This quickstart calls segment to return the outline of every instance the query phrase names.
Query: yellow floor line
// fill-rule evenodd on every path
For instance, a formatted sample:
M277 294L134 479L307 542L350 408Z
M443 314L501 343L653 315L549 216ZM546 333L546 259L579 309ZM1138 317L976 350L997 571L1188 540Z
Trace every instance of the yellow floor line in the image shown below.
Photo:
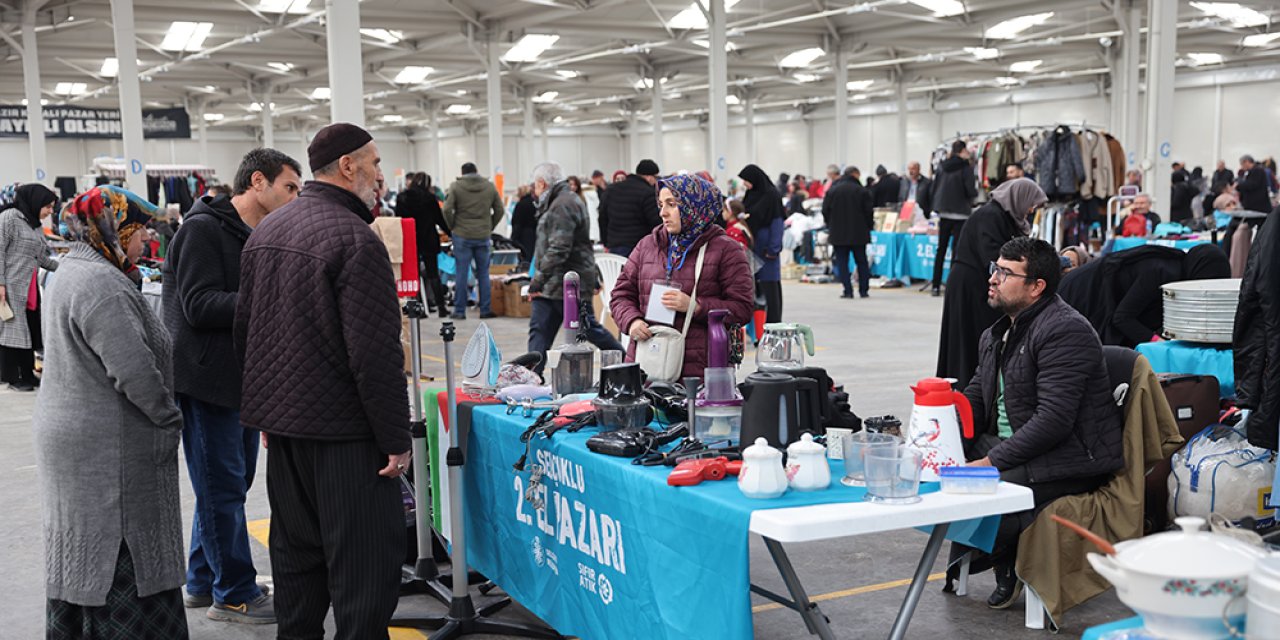
M811 602L820 602L907 586L911 583L911 579L904 579L828 593L810 597ZM784 609L783 605L776 603L769 603L753 607L752 612L757 613L780 609ZM945 573L935 573L928 576L928 582L933 582L945 578Z

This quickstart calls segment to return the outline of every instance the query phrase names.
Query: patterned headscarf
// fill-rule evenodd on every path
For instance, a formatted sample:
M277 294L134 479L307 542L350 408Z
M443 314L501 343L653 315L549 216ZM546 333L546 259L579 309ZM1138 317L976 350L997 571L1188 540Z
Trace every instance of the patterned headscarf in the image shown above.
M122 232L135 226L141 228L156 210L155 206L130 191L110 185L102 185L77 196L62 215L69 232L69 240L85 243L131 278L137 276L137 269L127 258L122 246ZM125 242L136 229L123 236Z
M682 267L688 251L692 246L707 230L713 226L716 219L722 216L723 197L717 187L712 183L694 175L677 175L659 181L657 187L659 191L664 188L669 189L678 203L680 215L681 232L670 236L667 259L667 272L674 272Z

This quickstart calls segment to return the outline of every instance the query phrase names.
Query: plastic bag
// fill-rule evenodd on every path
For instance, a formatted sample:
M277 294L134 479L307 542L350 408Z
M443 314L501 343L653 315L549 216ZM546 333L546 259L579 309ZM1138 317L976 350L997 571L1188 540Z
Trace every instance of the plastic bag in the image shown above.
M1168 479L1169 511L1174 517L1185 516L1207 517L1212 513L1218 513L1238 524L1245 518L1253 519L1253 527L1262 528L1275 523L1275 511L1267 507L1276 468L1272 452L1249 445L1244 434L1244 422L1234 428L1219 424L1211 425L1191 438L1185 446L1173 455L1171 462L1172 471Z

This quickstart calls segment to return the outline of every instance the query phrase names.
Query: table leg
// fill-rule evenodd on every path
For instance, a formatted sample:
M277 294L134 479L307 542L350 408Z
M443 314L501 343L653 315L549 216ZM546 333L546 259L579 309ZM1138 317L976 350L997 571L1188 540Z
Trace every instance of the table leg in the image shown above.
M834 640L834 636L829 626L827 618L819 608L817 604L810 601L785 551L780 543L775 540L765 537L764 541L776 565L793 600L790 604L781 602L799 612L811 634L815 634L823 640Z
M890 640L901 640L905 637L907 628L928 580L929 574L941 548L950 523L942 523L935 526L931 534L912 580L906 597L899 611L889 636Z

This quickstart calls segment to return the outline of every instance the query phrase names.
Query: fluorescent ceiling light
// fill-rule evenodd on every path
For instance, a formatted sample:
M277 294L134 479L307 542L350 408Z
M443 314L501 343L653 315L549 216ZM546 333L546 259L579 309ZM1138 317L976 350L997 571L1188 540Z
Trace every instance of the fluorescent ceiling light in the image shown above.
M403 40L404 35L402 31L383 29L385 28L362 28L359 30L361 34L371 38L376 39L388 44L395 44Z
M1256 34L1245 37L1241 44L1246 47L1265 47L1280 36L1280 32L1274 33Z
M209 34L213 25L208 22L197 22L175 21L171 25L167 32L165 37L160 45L162 49L170 51L183 51L194 52L200 50L205 39Z
M852 92L863 91L873 85L875 81L873 80L856 80L854 81L850 81L846 83L846 90Z
M1053 12L1041 13L1021 16L1003 21L986 30L985 37L989 39L1012 39L1022 32L1032 27L1042 24L1054 16Z
M502 57L505 62L532 62L559 40L560 36L551 34L526 34L511 47Z
M49 102L47 99L41 98L40 103L42 106L46 106ZM25 97L21 101L22 106L28 106L28 101Z
M683 94L680 92L673 92L665 94L664 98L670 100L676 100L682 98Z
M118 59L114 57L109 57L104 59L99 75L106 77L115 77L118 73Z
M633 87L638 90L649 89L653 89L653 82L652 78L645 77L647 78L642 78L633 83ZM661 77L661 83L665 84L669 81L670 77Z
M909 0L909 2L934 12L934 16L939 17L948 17L963 14L965 11L963 3L956 0Z
M735 106L740 105L741 101L738 96L731 94L727 94L725 101L726 105Z
M404 116L399 114L387 114L380 116L380 121L387 123L398 123L404 121Z
M393 82L397 84L418 84L424 81L426 77L434 71L434 68L427 66L405 66L395 77Z
M553 118L553 123L559 124L563 122L564 118L558 115Z
M998 58L1000 54L1000 49L983 47L965 47L964 50L968 53L972 54L977 60L986 60Z
M699 8L698 4L692 4L668 21L667 26L672 29L691 29L698 30L707 29L708 25L703 10L710 10L705 0L698 0L703 8ZM737 4L739 0L724 0L724 8L726 13Z
M855 101L864 101L869 99L869 95L862 93L851 95L851 99Z
M709 41L706 39L694 39L690 42L704 49L709 49L710 45ZM732 52L738 49L737 45L730 41L726 40L725 51L728 52Z
M87 87L86 83L72 82L60 82L55 85L54 94L68 96L86 93Z
M1197 66L1217 64L1223 63L1225 59L1223 55L1218 53L1198 52L1194 52L1186 54L1192 66Z
M532 98L532 102L545 104L553 102L559 94L557 91L546 91Z
M314 89L310 95L311 99L316 100L331 100L331 87L318 87Z
M247 109L252 112L258 112L262 111L262 104L258 102L254 102L249 105ZM269 103L269 108L273 110L277 107L274 102L271 103Z
M258 10L265 13L280 13L303 14L307 13L311 0L259 0Z
M557 70L555 73L560 77L566 80L578 78L581 75L580 72L572 70Z
M1011 86L1020 84L1020 80L1013 77L1005 76L1003 77L998 77L994 79L997 84L1003 86Z
M295 65L291 63L281 62L268 62L267 66L282 72L288 72L292 70Z
M779 67L786 67L795 68L808 66L826 53L822 48L814 47L795 51L785 56L779 63Z
M1034 70L1042 64L1043 60L1030 60L1026 61L1021 61L1013 63L1009 66L1009 71L1016 73L1028 73Z
M460 115L469 113L472 109L472 106L468 104L454 104L448 106L446 109L446 113L452 115Z
M215 122L223 120L225 116L221 113L203 113L203 119L208 122Z
M797 73L792 76L798 81L805 83L814 82L820 80L821 76L815 74L801 73Z
M1234 25L1242 27L1260 26L1269 23L1267 15L1256 10L1237 3L1227 2L1190 2L1191 6L1207 14L1231 21Z

